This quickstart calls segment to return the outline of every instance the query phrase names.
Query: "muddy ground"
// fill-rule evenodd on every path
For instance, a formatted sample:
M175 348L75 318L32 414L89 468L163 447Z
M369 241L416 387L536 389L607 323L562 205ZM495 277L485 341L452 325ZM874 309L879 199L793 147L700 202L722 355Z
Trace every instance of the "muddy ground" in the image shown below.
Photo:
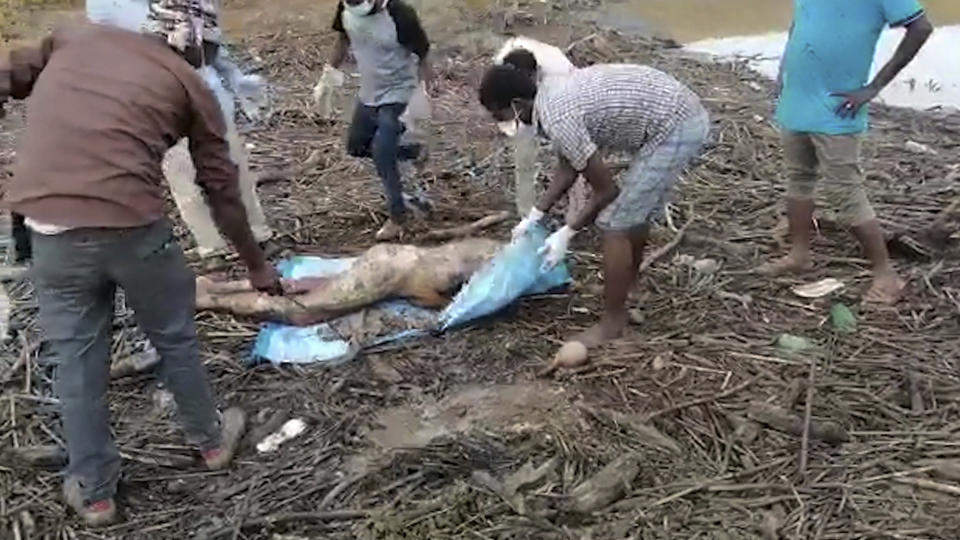
M681 186L668 223L658 231L635 303L634 322L626 338L595 354L589 367L540 379L535 376L564 338L593 322L601 304L597 236L581 234L571 249L576 281L569 291L526 300L499 319L448 335L381 348L337 368L246 366L256 326L224 316L198 314L205 360L221 404L245 407L259 436L289 417L305 419L308 431L273 454L259 454L248 440L235 466L225 472L206 472L186 445L151 375L114 382L110 399L116 437L126 461L119 500L126 520L110 529L87 531L63 509L57 467L34 469L10 458L11 448L60 444L48 367L43 362L29 281L8 286L15 305L12 333L0 355L0 447L0 538L99 538L736 539L957 538L960 534L960 435L958 357L960 330L960 275L955 214L928 231L958 192L957 116L879 108L864 152L868 183L900 270L910 281L909 294L895 309L866 308L858 303L870 273L851 237L824 214L816 237L817 268L800 279L769 280L749 274L754 265L781 251L782 162L766 82L739 65L703 63L666 42L619 34L589 23L604 7L588 0L548 3L420 0L441 77L434 112L431 160L423 177L438 208L425 228L459 224L513 207L510 151L476 101L476 84L490 57L508 33L524 33L565 47L578 65L614 61L646 62L675 74L698 91L714 118L714 141ZM262 199L286 252L350 253L368 247L383 216L379 187L370 164L346 158L343 149L350 97L343 93L341 121L319 119L308 98L334 38L329 29L333 2L225 2L228 33L276 89L273 116L247 133L254 166L264 169L297 163L319 149L320 164L303 175L261 186ZM798 297L791 287L829 277L841 280L845 287L822 300ZM128 312L116 324L115 355L128 355L137 337ZM836 332L828 314L836 302L849 306L858 320L853 332ZM5 165L21 118L14 111L3 124ZM774 343L784 333L806 338L811 348L791 352ZM509 222L484 234L506 239ZM921 143L930 152L909 151L906 141Z

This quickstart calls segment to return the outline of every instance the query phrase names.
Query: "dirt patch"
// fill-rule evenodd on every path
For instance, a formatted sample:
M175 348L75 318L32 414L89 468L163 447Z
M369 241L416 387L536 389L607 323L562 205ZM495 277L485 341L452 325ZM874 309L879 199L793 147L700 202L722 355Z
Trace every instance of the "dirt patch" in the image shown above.
M482 386L472 386L454 390L451 395L438 401L429 399L415 406L404 406L387 409L377 414L374 422L381 427L369 431L365 436L381 450L421 448L441 437L450 437L476 430L487 430L499 433L522 433L541 430L547 424L564 425L572 421L565 391L561 387L535 382L528 384Z

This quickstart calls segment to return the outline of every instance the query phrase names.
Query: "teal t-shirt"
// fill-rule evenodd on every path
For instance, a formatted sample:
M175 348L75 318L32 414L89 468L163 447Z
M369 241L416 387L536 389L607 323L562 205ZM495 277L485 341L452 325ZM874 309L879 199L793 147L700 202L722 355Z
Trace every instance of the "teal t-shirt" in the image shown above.
M776 113L776 120L784 130L836 135L864 132L868 127L868 107L864 106L855 118L842 118L835 113L842 100L831 93L858 90L869 83L868 79L879 36L886 26L904 26L925 13L918 0L794 0L794 25L783 56L783 86Z

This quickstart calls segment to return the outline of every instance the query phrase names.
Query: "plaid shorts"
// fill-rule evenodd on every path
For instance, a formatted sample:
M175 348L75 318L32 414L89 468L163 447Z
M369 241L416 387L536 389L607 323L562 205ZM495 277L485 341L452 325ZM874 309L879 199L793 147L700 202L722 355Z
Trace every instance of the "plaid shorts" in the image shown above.
M621 180L621 192L617 199L601 212L597 222L601 229L611 231L626 231L652 222L660 217L675 185L683 171L690 161L699 154L709 134L710 118L706 110L702 108L677 125L667 138L651 152L641 151Z

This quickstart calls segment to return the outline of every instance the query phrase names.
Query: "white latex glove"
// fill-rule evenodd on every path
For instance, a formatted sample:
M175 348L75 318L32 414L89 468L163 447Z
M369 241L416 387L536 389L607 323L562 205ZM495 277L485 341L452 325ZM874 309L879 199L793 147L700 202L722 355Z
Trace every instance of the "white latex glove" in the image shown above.
M326 63L323 69L322 75L313 90L313 98L316 104L320 103L324 95L343 86L345 79L344 73L340 70Z
M512 232L512 241L515 242L521 238L535 225L543 218L544 213L534 206L531 209L528 215L519 222L514 228Z
M545 271L551 270L564 260L567 254L568 246L570 241L576 233L575 230L566 225L548 237L544 246L540 248L539 253L545 257L541 268Z

